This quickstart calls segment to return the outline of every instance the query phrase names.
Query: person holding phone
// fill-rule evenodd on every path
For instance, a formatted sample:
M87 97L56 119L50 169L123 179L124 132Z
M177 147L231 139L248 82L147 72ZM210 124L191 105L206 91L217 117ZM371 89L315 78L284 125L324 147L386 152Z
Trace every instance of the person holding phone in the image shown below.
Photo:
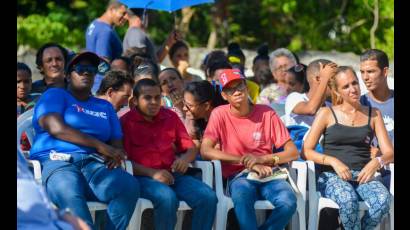
M68 83L67 89L57 88L51 88L44 92L34 108L33 125L36 134L34 142L30 152L30 159L39 160L42 167L42 180L48 195L53 203L60 209L68 208L76 215L85 221L91 228L94 224L87 205L87 201L99 201L107 204L108 219L106 229L126 229L133 213L140 192L138 180L119 167L126 156L122 146L122 135L120 123L113 107L108 101L92 96L91 90L100 60L96 54L91 52L84 52L76 55L68 65L67 79ZM92 156L94 152L105 159L106 163L99 162Z
M154 221L155 229L174 229L177 219L176 213L179 206L179 200L185 201L193 210L192 223L192 229L211 229L214 221L217 201L216 194L208 185L187 174L188 164L195 160L197 151L183 124L175 112L161 107L161 93L160 86L153 79L142 79L136 83L133 92L133 103L135 107L121 117L121 123L124 134L124 146L129 158L133 164L133 171L141 185L141 197L150 200L154 207Z

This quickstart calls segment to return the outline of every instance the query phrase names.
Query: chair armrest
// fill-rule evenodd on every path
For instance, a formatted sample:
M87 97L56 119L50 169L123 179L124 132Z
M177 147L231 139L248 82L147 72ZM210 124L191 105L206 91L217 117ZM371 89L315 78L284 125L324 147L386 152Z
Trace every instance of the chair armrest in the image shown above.
M202 181L206 184L212 188L213 188L213 167L211 162L209 161L196 161L194 162L193 163L193 167L198 168L200 168L202 171Z
M37 183L41 184L42 182L41 176L42 178L41 166L40 162L37 160L27 160L28 164L34 168L34 178Z
M307 174L307 167L306 162L302 161L293 161L291 164L291 168L293 168L297 170L297 178L296 183L298 188L302 195L304 201L305 199L306 201L306 192Z
M220 160L212 160L213 166L214 164L215 174L215 189L217 197L220 198L225 197L223 186L222 175L221 163Z
M308 190L309 204L308 202L310 212L316 212L318 203L319 201L319 195L317 191L316 190L316 182L315 169L315 165L313 161L309 160L307 161L306 162L307 166L308 186ZM316 214L310 214L310 216L311 216Z

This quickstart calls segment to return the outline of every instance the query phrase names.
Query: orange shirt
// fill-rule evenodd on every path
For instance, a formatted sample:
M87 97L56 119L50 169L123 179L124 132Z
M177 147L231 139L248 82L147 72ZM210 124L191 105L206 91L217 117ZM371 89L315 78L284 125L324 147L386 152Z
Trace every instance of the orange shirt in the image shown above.
M220 143L221 150L228 154L241 156L250 153L256 155L272 154L273 147L277 149L283 146L291 138L286 127L277 115L275 111L268 106L255 104L251 113L245 117L240 117L233 115L230 111L230 104L217 107L213 110L203 137ZM240 164L230 164L222 162L222 169L223 177L228 177L244 169L244 166Z

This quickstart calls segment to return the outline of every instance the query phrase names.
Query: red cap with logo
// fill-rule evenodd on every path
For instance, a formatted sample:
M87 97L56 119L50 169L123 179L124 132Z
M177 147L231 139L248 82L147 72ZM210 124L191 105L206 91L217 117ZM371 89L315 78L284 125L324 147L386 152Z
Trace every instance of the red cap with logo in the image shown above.
M220 75L219 76L219 80L222 85L222 89L223 88L228 84L233 81L239 79L244 79L243 75L242 75L240 70L238 69L223 69Z

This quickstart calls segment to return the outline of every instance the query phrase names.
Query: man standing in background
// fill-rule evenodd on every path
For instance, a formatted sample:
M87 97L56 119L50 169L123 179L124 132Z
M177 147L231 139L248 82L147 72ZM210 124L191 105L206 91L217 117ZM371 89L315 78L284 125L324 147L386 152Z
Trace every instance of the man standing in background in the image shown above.
M110 61L121 56L122 52L122 45L121 40L116 32L113 27L123 25L125 21L126 11L126 6L121 3L117 0L110 0L107 6L106 10L103 15L93 21L88 27L85 34L86 40L86 48L87 50L95 53L102 58L109 62ZM101 82L103 75L97 74L95 78L94 84L92 89L93 95L97 91Z
M181 39L181 35L177 31L173 30L168 36L164 44L157 50L156 50L154 45L152 41L149 37L146 32L148 25L148 14L141 8L131 8L127 10L127 16L129 27L124 37L123 44L123 48L124 52L128 49L132 47L142 48L146 48L147 52L151 57L153 61L157 63L161 63L168 53L169 49L172 47L175 42Z

